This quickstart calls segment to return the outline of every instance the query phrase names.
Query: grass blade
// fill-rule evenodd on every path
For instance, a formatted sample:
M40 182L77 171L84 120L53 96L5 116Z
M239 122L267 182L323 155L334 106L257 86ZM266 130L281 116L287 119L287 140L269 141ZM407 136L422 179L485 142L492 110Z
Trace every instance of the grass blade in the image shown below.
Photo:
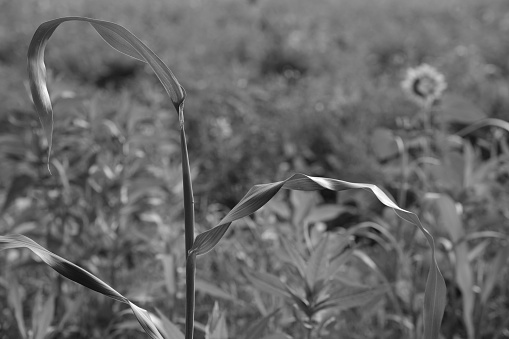
M100 293L118 301L128 304L131 308L134 314L145 331L152 339L164 339L157 330L146 310L137 306L131 302L125 297L91 273L49 251L32 240L22 235L8 235L6 236L0 236L0 251L7 249L20 248L28 248L42 259L46 264L65 277L92 290Z
M398 216L418 227L425 237L431 249L431 265L426 285L424 308L424 339L433 339L438 338L446 300L446 286L436 260L434 239L421 223L417 215L398 206L376 185L359 183L353 183L329 178L313 177L302 174L296 174L285 180L268 184L254 186L246 195L221 221L217 226L198 235L190 252L194 252L198 255L202 255L213 249L224 235L232 222L253 213L264 205L282 188L287 189L309 191L325 189L335 191L340 191L352 189L361 189L370 190L378 199L381 203L393 209Z

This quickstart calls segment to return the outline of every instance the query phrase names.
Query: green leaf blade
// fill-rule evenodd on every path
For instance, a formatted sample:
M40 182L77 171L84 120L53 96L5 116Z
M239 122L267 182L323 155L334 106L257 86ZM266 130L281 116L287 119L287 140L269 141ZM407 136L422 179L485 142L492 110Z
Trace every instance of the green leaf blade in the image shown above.
M62 23L68 21L82 21L90 23L100 35L110 46L124 54L136 59L146 62L153 70L168 94L177 111L184 101L185 97L185 91L178 81L173 73L155 53L133 34L122 26L106 21L99 20L82 17L63 17L42 23L36 31L30 43L28 51L28 71L30 87L34 104L45 133L46 138L48 142L48 164L52 146L53 124L53 110L46 82L46 68L44 62L44 52L48 41L58 26Z
M424 312L423 311L425 334L424 339L434 339L438 337L445 308L446 296L446 287L444 279L438 267L436 260L434 239L428 230L424 228L417 215L400 207L376 185L350 182L327 178L309 176L302 174L296 174L285 180L269 184L254 186L248 193L216 227L199 235L190 251L200 255L212 250L226 232L231 222L251 214L268 202L281 188L295 190L311 191L325 189L335 191L342 191L352 189L361 189L370 190L382 204L393 209L398 216L416 226L424 235L431 249L431 265L426 284Z
M63 276L90 289L116 300L125 303L129 305L141 325L149 336L153 339L164 339L157 330L146 310L137 306L110 286L84 269L49 251L32 240L22 235L8 235L6 236L0 236L0 251L8 249L19 248L28 248L43 260L49 266Z

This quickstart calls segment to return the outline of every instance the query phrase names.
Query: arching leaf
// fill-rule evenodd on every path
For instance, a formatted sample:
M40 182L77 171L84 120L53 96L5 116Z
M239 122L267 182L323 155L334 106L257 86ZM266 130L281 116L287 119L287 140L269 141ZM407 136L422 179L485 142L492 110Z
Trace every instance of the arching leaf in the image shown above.
M172 72L157 55L132 33L120 25L106 21L99 20L82 17L64 17L45 22L40 25L34 34L29 46L28 55L28 67L29 81L34 104L45 132L49 147L48 156L48 160L51 152L53 128L53 113L52 106L46 83L46 69L44 61L44 53L47 42L53 33L60 24L67 21L82 21L90 23L106 42L115 49L131 57L147 63L152 68L167 92L177 110L183 102L185 98L185 92Z
M213 249L224 235L232 222L251 214L263 206L282 188L294 190L311 191L325 189L335 191L340 191L352 189L363 189L371 191L381 203L393 209L398 216L418 227L426 238L431 249L431 265L426 284L424 307L424 339L431 339L438 338L446 300L446 289L445 282L436 262L434 240L430 233L423 227L417 215L398 206L376 185L359 183L353 183L329 178L313 177L302 174L296 174L283 181L254 186L228 214L221 220L217 226L198 235L190 252L194 252L198 255L202 255Z
M86 287L109 297L127 304L130 306L134 314L145 331L152 339L164 339L158 331L155 326L146 310L137 306L125 297L104 282L87 271L63 258L49 251L32 240L22 235L8 235L6 236L0 236L0 251L7 249L18 248L28 248L43 260L49 266L63 276L80 284Z

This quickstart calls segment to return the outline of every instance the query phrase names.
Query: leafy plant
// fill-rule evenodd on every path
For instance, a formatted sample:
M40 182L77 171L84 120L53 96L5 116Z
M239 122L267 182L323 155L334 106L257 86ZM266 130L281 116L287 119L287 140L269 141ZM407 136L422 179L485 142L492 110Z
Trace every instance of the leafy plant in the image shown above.
M372 192L382 204L393 209L398 216L416 226L424 235L431 249L430 269L426 285L423 316L425 339L437 338L445 306L445 283L436 262L434 240L415 214L399 207L377 185L354 183L333 179L296 174L285 180L267 184L255 185L225 217L213 228L194 237L194 205L191 175L184 124L184 109L185 91L169 68L144 44L131 33L121 26L109 22L80 17L65 17L43 23L36 31L29 47L28 56L29 78L33 101L43 127L48 144L48 171L53 143L53 110L46 83L46 69L44 63L44 51L47 42L57 27L63 22L75 20L90 23L106 42L115 49L129 56L147 63L153 69L169 96L178 114L180 131L185 214L186 291L186 315L185 338L192 339L194 334L195 286L196 257L206 254L216 246L234 221L250 215L263 206L281 189L307 191L322 190L341 191L353 189L364 189ZM163 325L158 327L154 321L155 317L92 274L67 260L51 252L25 236L16 234L0 236L0 250L24 247L28 248L61 275L97 292L128 305L147 334L152 338L163 339L162 333L171 338L181 337L169 320L162 321ZM308 289L314 289L320 281L315 274L319 276L323 251L319 248L311 258L305 274ZM324 295L315 301L319 304L307 305L303 309L309 318L318 310L332 307L343 297L348 298L339 292L337 296L333 293L332 300ZM337 288L331 283L328 288L333 291ZM213 318L216 324L217 311ZM276 333L273 338L282 336Z

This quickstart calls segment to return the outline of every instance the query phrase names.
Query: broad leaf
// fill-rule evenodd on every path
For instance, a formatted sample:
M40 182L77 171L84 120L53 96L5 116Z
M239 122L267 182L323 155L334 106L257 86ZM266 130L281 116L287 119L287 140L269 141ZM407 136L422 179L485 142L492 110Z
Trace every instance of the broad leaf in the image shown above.
M127 304L130 306L134 314L145 331L152 339L164 339L157 330L146 310L137 306L131 302L125 297L111 287L89 272L49 251L32 240L22 235L8 235L6 236L0 236L0 251L7 249L20 248L28 248L42 259L48 265L60 274L67 278L76 282L86 287L109 297Z

